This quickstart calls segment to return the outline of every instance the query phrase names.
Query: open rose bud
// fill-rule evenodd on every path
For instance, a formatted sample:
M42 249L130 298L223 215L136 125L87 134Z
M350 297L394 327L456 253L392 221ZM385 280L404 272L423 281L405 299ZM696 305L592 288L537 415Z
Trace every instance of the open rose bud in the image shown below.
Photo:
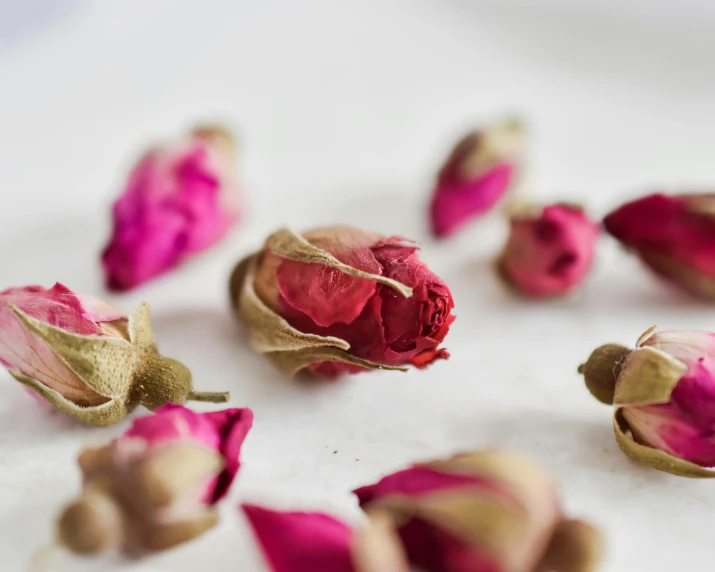
M618 444L625 454L637 461L676 475L691 477L715 477L715 471L707 469L715 466L715 443L712 438L712 428L715 424L715 333L703 331L668 331L656 332L653 327L641 336L634 350L615 344L609 344L597 348L579 369L589 390L600 402L615 405L613 425Z
M653 194L623 205L604 218L604 223L606 230L627 247L635 252L644 263L656 273L671 282L695 294L706 298L715 299L715 194L689 195L675 195Z
M155 414L139 418L125 434L105 447L85 449L80 455L79 462L83 475L83 491L80 497L65 509L58 522L58 538L61 545L78 554L95 554L111 548L118 548L133 554L162 550L195 538L215 525L218 520L216 505L227 493L240 467L239 455L243 442L252 425L253 415L250 409L232 409L200 414L178 405L167 405L158 409Z
M242 508L254 532L272 572L408 572L409 568L402 548L392 526L391 519L383 514L372 516L366 524L355 529L326 514L314 512L281 512L245 503Z
M580 286L591 268L594 257L595 245L599 233L598 228L580 208L564 204L556 204L516 215L512 218L510 235L499 262L499 269L505 280L523 294L532 297L544 297L567 294Z
M230 293L237 312L247 327L252 346L289 375L307 367L313 373L328 377L361 371L367 368L398 369L409 363L421 368L440 358L446 359L449 353L438 347L445 337L453 320L453 301L447 285L419 260L415 244L398 237L387 237L350 227L338 226L311 230L300 235L288 229L282 229L268 237L263 249L240 262L231 276Z
M600 533L584 522L566 519L562 512L554 484L539 468L516 454L496 449L457 455L447 459L416 465L385 477L375 484L355 490L362 508L368 512L379 511L391 515L411 563L425 572L582 572L595 570L600 558L602 543Z
M104 426L116 423L140 404L152 409L169 402L182 403L188 400L223 402L229 398L227 393L201 393L192 391L191 375L188 369L177 361L160 355L157 351L149 317L148 306L144 302L129 316L107 303L89 296L76 294L61 284L55 284L50 290L37 285L0 291L0 361L15 379L65 413L89 425Z
M232 137L223 129L216 127L204 127L195 129L189 137L150 150L133 169L123 193L113 206L113 234L102 255L107 287L113 290L129 290L171 269L187 259L207 249L223 238L237 220L241 211L241 197L234 166L234 155Z
M489 126L485 129L471 132L458 142L438 174L430 206L430 216L432 232L437 237L443 238L452 234L465 224L490 210L517 183L524 144L523 126L518 121L510 120Z

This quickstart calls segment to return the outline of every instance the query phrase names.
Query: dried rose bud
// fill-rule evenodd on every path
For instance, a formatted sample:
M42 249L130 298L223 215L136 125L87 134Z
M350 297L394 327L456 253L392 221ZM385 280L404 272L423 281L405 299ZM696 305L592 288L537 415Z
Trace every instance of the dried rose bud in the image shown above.
M438 349L454 319L452 315L453 301L448 287L419 260L415 244L398 237L386 237L349 227L337 226L312 230L299 235L288 229L282 229L268 237L263 249L240 262L231 276L230 294L238 314L247 326L252 347L265 355L284 372L292 374L304 368L324 377L334 377L342 373L355 373L367 368L398 369L407 364L425 367L437 359L449 357L445 349Z
M190 371L178 361L161 356L157 351L149 317L148 306L144 302L128 317L120 310L107 303L89 296L76 294L61 284L55 284L50 290L37 285L0 291L0 363L8 368L14 378L59 409L86 424L97 426L107 426L118 422L140 404L152 409L169 402L182 403L188 400L223 402L229 398L227 393L193 393Z
M580 286L592 266L596 242L599 234L598 228L579 207L562 204L554 204L533 212L525 212L512 218L510 235L499 262L499 270L506 281L522 293L532 297L544 297L567 294Z
M609 344L597 348L579 369L589 390L601 402L615 406L613 423L617 442L625 454L637 461L676 475L691 477L715 477L715 472L705 467L715 467L715 444L710 437L715 418L715 334L707 331L674 330L658 332L653 327L640 337L634 350L615 344Z
M111 548L119 548L133 554L162 550L192 539L214 526L218 520L216 505L227 493L240 467L239 455L243 442L252 425L253 415L250 409L232 409L200 414L178 405L168 405L158 408L155 414L136 419L130 429L121 437L104 447L85 449L80 455L79 462L83 475L83 494L65 509L58 522L58 537L61 544L77 554L95 554Z
M220 127L201 127L194 130L189 137L151 149L133 169L125 189L113 206L113 231L112 236L102 255L107 287L113 290L129 290L170 270L185 260L207 249L224 237L237 220L241 211L241 195L234 166L234 149L230 134Z
M633 250L644 263L656 273L671 282L697 295L711 299L715 298L715 194L689 195L677 195L653 194L623 205L611 213L603 220L606 230L627 247Z
M508 120L468 134L457 143L438 175L430 207L431 230L436 237L444 238L452 234L465 224L490 210L517 182L524 145L524 133L523 126L515 120Z
M382 511L391 515L411 563L426 572L583 572L595 570L600 558L602 540L599 532L584 522L564 519L553 482L537 467L520 456L505 451L489 450L453 456L447 459L416 465L385 477L375 484L354 491L365 511Z
M371 516L367 524L354 530L340 521L326 514L314 512L281 512L243 503L242 508L254 532L272 572L408 572L409 568L402 549L393 529L391 519L383 514Z

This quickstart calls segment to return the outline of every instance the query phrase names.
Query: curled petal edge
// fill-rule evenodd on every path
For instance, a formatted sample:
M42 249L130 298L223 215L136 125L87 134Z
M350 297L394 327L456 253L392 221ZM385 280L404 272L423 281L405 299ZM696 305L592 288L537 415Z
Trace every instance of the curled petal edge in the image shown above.
M659 470L678 476L690 478L715 478L715 471L675 457L663 451L637 443L626 434L630 429L622 413L621 409L617 409L614 414L613 424L616 440L620 449L631 459Z

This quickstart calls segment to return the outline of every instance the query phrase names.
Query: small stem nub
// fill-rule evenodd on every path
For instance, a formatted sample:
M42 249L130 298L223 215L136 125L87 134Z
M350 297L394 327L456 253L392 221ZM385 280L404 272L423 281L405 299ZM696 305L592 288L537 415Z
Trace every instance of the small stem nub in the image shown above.
M230 392L208 392L190 391L187 396L187 401L207 402L214 403L225 403L229 400L230 396Z
M617 381L626 360L632 351L628 348L617 344L608 344L598 348L592 352L586 363L579 365L578 372L584 375L585 384L594 397L604 404L613 404Z

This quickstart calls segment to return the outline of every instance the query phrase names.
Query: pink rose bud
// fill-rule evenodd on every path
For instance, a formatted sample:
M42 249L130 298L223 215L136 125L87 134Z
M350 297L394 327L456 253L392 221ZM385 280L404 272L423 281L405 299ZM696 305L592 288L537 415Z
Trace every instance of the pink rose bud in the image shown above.
M416 465L383 478L375 484L354 491L365 511L381 511L391 515L410 562L421 570L428 572L562 572L595 570L600 559L601 543L600 533L584 522L564 519L553 482L536 466L517 455L506 451L489 450L458 455L442 460Z
M367 524L354 530L340 521L328 515L315 512L280 512L245 503L242 508L252 528L272 572L409 572L403 551L394 533L391 520L383 515L370 518Z
M455 318L452 314L453 302L448 286L419 260L415 244L398 237L387 237L350 227L338 226L311 230L300 235L288 229L279 230L268 238L263 249L240 262L234 271L230 285L231 297L238 314L246 325L252 346L270 359L284 372L291 374L305 368L321 376L334 377L342 373L355 373L368 368L399 369L410 363L421 369L436 360L449 357L445 349L438 349Z
M544 297L567 294L580 286L591 268L594 257L595 245L599 232L597 227L580 208L563 204L556 204L545 207L537 212L526 212L512 218L510 235L500 260L500 272L507 282L525 295L533 297Z
M58 522L58 537L62 545L77 554L95 554L111 548L120 548L133 554L162 550L195 538L215 525L219 519L216 505L227 493L240 467L239 457L242 444L252 425L253 415L250 409L232 409L200 414L178 405L167 405L158 409L155 414L139 418L125 434L104 447L85 449L80 455L79 462L83 475L83 494L65 509Z
M129 316L107 303L89 296L76 294L61 284L55 284L50 290L37 285L0 291L0 361L15 379L65 413L89 425L104 426L117 423L139 404L153 409L167 402L181 403L189 399L220 402L228 400L228 395L192 392L190 371L178 361L161 356L157 351L147 306L144 302Z
M113 234L102 255L107 287L113 290L129 290L170 270L187 259L211 247L225 236L238 219L241 211L241 196L234 165L233 142L228 132L218 127L203 127L197 129L187 138L151 149L139 162L130 175L126 188L113 206Z
M671 282L697 295L711 299L715 299L715 194L675 195L653 194L623 205L604 218L604 225L608 232L639 256L642 261L656 273Z
M431 230L436 237L444 238L451 235L468 222L484 214L495 206L499 201L517 183L524 144L523 126L518 121L508 120L468 134L457 143L438 175L430 207Z
M689 477L715 477L715 472L706 468L715 466L715 443L711 438L712 428L715 423L715 333L703 331L676 330L657 332L652 328L641 336L634 350L615 344L608 344L597 348L579 369L589 390L601 402L614 405L614 428L617 441L623 452L633 459L669 473Z

